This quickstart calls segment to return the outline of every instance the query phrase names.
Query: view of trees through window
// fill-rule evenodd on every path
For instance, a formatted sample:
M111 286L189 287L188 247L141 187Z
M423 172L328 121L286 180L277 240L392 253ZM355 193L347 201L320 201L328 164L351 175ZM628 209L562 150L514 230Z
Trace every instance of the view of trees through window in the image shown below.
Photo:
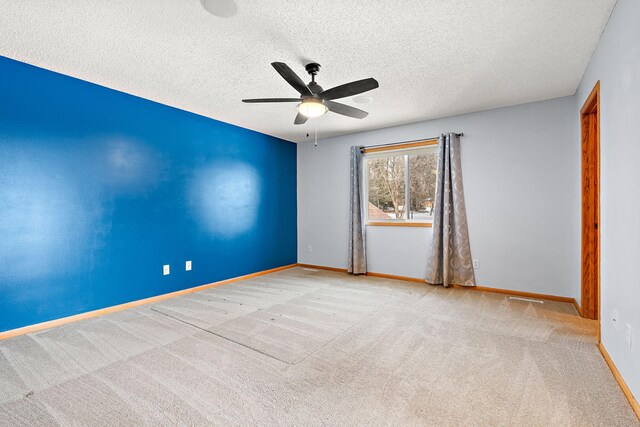
M433 205L435 197L435 188L437 161L437 153L433 151L423 153L413 154L398 154L385 157L367 159L368 173L368 220L406 219L413 220L431 220L433 215Z
M405 182L405 156L392 156L368 160L369 179L368 180L369 202L369 219L399 219L404 218L404 210L406 201L405 192L406 187ZM372 206L383 212L376 212L372 215Z

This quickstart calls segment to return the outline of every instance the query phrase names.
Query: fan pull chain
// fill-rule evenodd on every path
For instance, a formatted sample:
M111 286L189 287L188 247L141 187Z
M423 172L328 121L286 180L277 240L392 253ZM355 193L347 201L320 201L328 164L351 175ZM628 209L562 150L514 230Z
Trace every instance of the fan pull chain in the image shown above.
M314 145L317 149L318 144L317 139L318 134L317 127L317 119L314 120L315 130L315 143Z

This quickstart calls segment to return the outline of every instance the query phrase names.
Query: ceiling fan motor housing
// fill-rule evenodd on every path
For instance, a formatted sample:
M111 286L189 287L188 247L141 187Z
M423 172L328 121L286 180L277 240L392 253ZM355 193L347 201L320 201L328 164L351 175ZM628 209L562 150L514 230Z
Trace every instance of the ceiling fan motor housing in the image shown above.
M307 86L311 91L314 95L316 95L322 92L323 92L323 88L314 81L311 81Z

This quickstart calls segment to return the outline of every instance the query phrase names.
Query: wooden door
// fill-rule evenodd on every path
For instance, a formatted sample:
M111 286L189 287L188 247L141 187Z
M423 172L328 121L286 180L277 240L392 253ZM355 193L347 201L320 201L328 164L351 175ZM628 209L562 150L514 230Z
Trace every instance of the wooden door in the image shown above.
M582 157L582 274L581 279L582 285L581 300L582 316L591 319L599 319L600 232L599 195L599 158L600 132L599 81L587 99L581 111Z

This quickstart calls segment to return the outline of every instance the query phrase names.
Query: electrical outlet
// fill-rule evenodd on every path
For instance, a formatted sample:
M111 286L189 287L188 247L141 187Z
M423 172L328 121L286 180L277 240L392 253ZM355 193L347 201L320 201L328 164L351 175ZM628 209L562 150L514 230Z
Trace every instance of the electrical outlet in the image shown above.
M170 273L170 265L163 265L163 275L169 275Z
M613 325L615 329L618 329L618 321L619 315L618 310L616 310L614 309L611 314L611 320Z
M309 244L307 249L308 253L312 253L312 246L310 245Z
M185 270L187 271L191 271L192 269L192 260L191 262L190 260L185 262Z
M478 259L474 259L473 262L473 267L474 269L478 269L479 267L479 261Z
M632 344L632 331L631 326L630 324L626 324L626 342L629 349L631 348Z

